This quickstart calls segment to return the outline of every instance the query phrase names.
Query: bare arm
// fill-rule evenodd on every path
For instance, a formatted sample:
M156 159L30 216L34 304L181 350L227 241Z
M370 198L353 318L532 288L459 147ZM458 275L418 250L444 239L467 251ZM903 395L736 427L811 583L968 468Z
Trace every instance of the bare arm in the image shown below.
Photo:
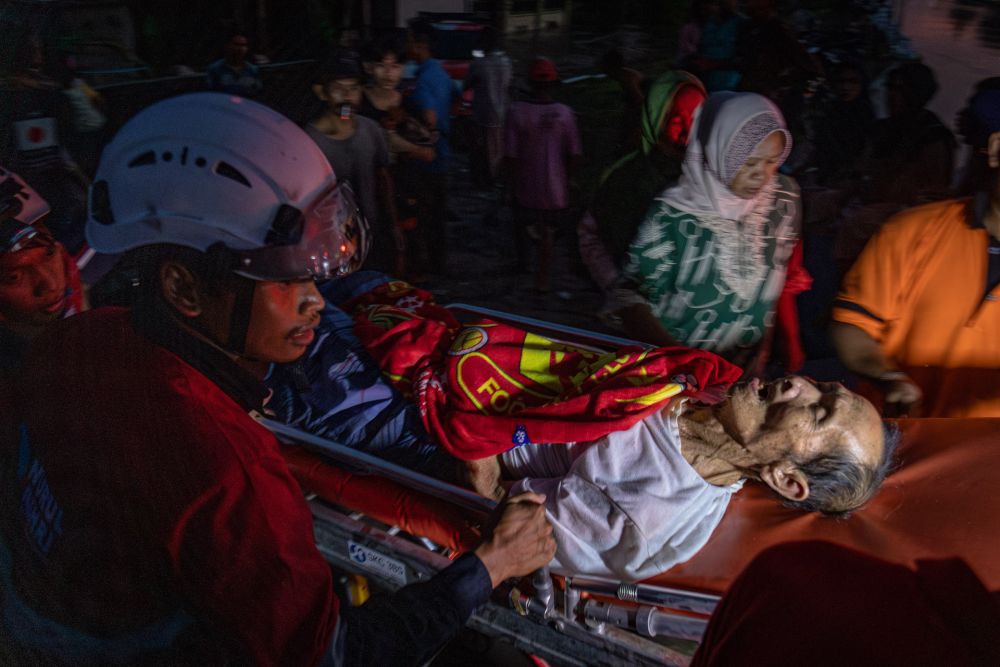
M885 406L884 411L887 416L905 415L918 406L923 393L904 372L897 371L885 357L878 342L859 327L847 323L833 322L830 328L831 339L841 360L849 370L876 384L885 395Z
M635 303L627 306L618 311L618 315L621 317L624 329L629 337L661 347L677 346L681 344L664 328L662 324L653 314L649 305L644 303Z
M395 132L388 133L388 145L390 150L394 153L400 153L404 154L409 158L417 161L430 162L434 160L435 156L435 152L432 147L415 144L405 139Z

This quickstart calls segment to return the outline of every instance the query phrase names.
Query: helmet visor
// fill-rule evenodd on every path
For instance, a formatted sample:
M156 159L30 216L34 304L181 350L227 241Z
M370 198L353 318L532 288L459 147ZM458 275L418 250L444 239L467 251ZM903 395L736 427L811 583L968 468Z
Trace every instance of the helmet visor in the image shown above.
M348 274L358 269L367 255L370 243L368 224L358 208L353 191L347 183L338 183L319 198L304 213L290 207L283 208L275 218L265 247L237 252L238 264L234 270L237 274L256 280L272 281L306 279L322 280Z

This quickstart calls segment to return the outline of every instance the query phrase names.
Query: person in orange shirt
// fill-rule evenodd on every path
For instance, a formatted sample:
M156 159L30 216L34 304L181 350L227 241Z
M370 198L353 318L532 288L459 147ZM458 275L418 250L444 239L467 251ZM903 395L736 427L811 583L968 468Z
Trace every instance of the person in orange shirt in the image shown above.
M970 199L948 200L907 210L892 218L869 243L846 277L833 309L832 339L844 366L878 388L887 415L918 414L931 417L1000 417L1000 199L1000 91L986 91L973 98L970 109L980 126L978 146L973 146L987 155L988 165L981 191Z

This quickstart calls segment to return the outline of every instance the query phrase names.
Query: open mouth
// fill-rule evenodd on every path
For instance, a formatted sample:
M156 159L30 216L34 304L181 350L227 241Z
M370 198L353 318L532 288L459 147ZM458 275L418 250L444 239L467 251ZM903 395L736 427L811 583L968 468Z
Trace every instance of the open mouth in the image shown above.
M66 301L65 297L60 297L58 300L43 308L42 310L47 314L56 314L62 311L65 307Z
M764 382L758 378L754 378L739 382L734 385L730 393L730 396L739 391L742 391L755 396L759 402L763 402L769 399L773 392L773 383Z
M773 396L774 382L765 382L758 378L753 378L740 384L745 386L747 392L752 394L757 398L759 402L765 402Z

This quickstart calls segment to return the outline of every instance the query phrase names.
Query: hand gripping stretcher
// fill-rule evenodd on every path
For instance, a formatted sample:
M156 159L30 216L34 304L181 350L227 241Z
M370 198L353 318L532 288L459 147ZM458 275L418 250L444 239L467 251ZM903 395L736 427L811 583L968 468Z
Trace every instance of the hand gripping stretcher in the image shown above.
M847 520L830 519L782 507L761 485L749 484L732 499L725 517L705 547L693 559L639 584L585 576L553 576L546 570L502 588L470 620L469 627L485 635L508 637L517 647L555 664L687 665L719 599L733 579L762 550L787 541L822 540L846 546L891 562L912 566L917 560L962 557L990 590L1000 589L1000 504L994 501L1000 474L1000 419L912 419L899 422L903 437L897 470L891 473L877 497ZM318 547L336 568L365 576L376 585L389 590L427 579L449 563L449 557L477 545L483 524L496 505L477 494L269 420L262 420L286 445L286 461L309 495ZM459 316L489 317L578 345L624 345L631 341L459 304L450 308ZM858 615L871 612L859 604Z

